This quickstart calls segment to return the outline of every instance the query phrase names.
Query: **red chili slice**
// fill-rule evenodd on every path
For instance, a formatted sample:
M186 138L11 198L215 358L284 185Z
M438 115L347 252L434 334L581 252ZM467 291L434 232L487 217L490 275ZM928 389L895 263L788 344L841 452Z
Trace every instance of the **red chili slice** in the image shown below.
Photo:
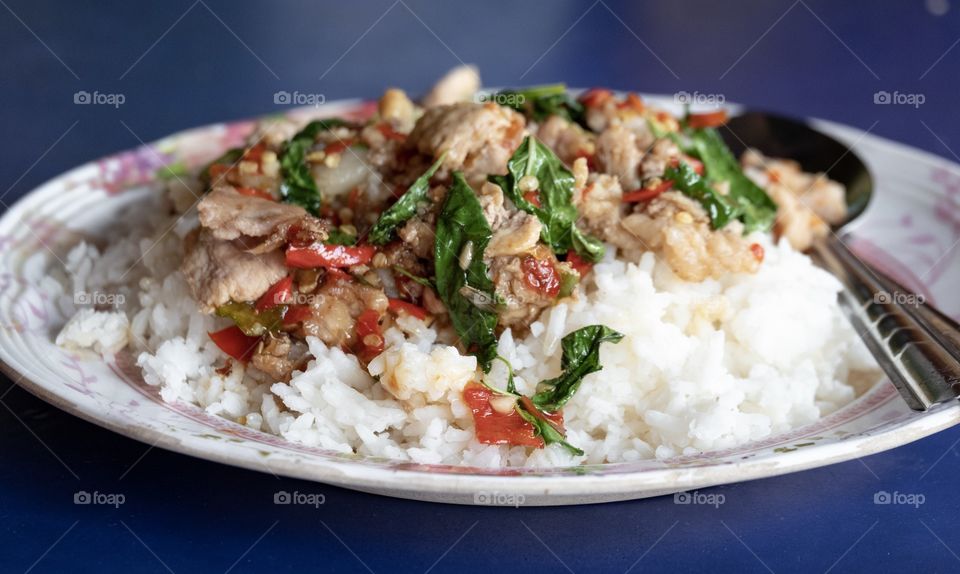
M593 266L592 263L583 259L574 251L570 250L567 254L566 260L579 274L582 279L588 273L589 273Z
M551 297L556 297L559 293L561 285L561 279L555 267L551 261L536 258L528 255L521 260L521 266L525 283L532 289L538 291Z
M377 126L378 131L387 139L397 141L405 141L408 135L395 131L392 126L386 123L382 123Z
M328 245L320 243L314 243L307 246L290 245L286 252L286 266L293 268L345 268L369 263L373 257L376 249L370 245L347 246L339 245Z
M618 103L617 107L621 109L630 109L642 113L644 110L644 103L638 95L634 93L629 93L623 102Z
M327 155L329 155L341 153L351 146L355 143L355 139L351 138L346 139L330 143L326 146L324 150Z
M258 312L270 309L286 302L291 298L292 292L293 276L287 276L276 283L267 290L256 302L255 308Z
M602 105L614 96L610 90L601 88L594 88L589 90L580 96L579 101L587 107L596 107Z
M367 309L358 316L355 326L355 331L358 342L358 350L357 354L363 361L368 362L384 351L384 341L379 324L380 315L374 309ZM376 336L376 340L372 339Z
M479 383L473 382L465 386L463 393L464 400L473 413L475 424L475 433L478 441L484 444L506 444L515 446L544 447L543 439L537 435L534 426L525 420L513 409L507 413L501 413L494 409L490 402L495 395L494 391ZM542 420L546 420L559 431L563 433L563 412L545 413L537 409L529 398L521 396L520 400L524 405L526 410Z
M753 243L749 247L753 255L758 262L762 262L765 256L765 252L763 246L757 243Z
M268 191L247 187L239 187L235 189L240 194L251 197L255 197L275 202L276 198Z
M389 300L388 308L395 313L399 314L402 312L413 316L422 320L426 318L428 314L425 309L417 305L399 299L391 298Z
M539 208L542 207L538 191L530 191L523 194L523 198L530 203Z
M641 189L624 193L621 201L629 203L643 202L651 200L668 190L673 186L673 180L666 180L654 187L646 189Z
M244 363L248 362L254 353L260 338L246 335L236 326L232 326L222 330L208 333L212 341L225 353L235 359Z
M506 414L496 411L489 402L494 395L494 391L479 383L472 382L465 386L463 393L464 401L470 408L474 417L476 438L482 444L502 444L542 448L544 444L543 440L536 433L534 426L522 418L514 409Z
M688 126L695 129L718 127L726 123L728 116L726 110L721 109L716 111L701 113L689 114L687 121Z

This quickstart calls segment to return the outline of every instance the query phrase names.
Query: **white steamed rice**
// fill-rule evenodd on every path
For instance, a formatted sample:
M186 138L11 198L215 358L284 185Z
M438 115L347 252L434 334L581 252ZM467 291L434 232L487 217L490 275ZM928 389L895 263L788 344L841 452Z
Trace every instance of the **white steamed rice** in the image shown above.
M622 342L601 347L602 371L588 376L564 412L569 441L587 453L578 458L559 446L537 449L479 444L474 437L472 415L460 396L462 387L477 376L476 359L435 341L438 335L421 321L406 316L384 334L388 348L365 369L354 358L313 338L308 341L314 361L284 384L237 366L226 377L215 371L226 359L206 334L225 325L225 320L199 313L179 272L181 239L196 221L183 220L164 236L171 223L153 215L153 222L132 229L159 229L111 244L104 252L84 242L70 252L60 305L68 317L74 312L73 293L126 293L125 314L84 309L62 329L57 344L111 354L128 340L148 384L158 387L162 400L192 403L210 413L295 442L340 452L413 461L487 467L564 465L664 458L739 445L815 421L855 398L850 373L876 368L837 307L838 282L784 242L777 245L760 233L751 238L764 246L766 257L759 273L694 284L681 281L649 252L636 264L615 260L613 247L589 278L590 296L547 310L521 341L504 331L498 349L515 367L519 391L530 394L538 381L559 374L560 337L579 327L600 322L625 334ZM496 362L489 381L504 385L506 367Z

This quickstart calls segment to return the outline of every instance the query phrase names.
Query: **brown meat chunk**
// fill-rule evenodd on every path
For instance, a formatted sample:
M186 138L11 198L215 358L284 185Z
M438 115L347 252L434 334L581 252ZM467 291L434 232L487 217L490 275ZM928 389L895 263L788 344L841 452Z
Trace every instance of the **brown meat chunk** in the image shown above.
M446 152L441 172L445 175L453 171L463 171L469 182L481 182L488 174L503 174L507 172L507 161L522 141L525 122L523 116L511 109L495 104L458 103L429 108L418 121L407 139L407 146L411 149L434 158Z
M264 237L270 235L280 226L288 226L308 215L302 207L286 203L280 203L257 197L246 196L227 186L217 186L198 205L199 218L202 226L210 230L217 239L231 240L243 237Z
M572 164L578 157L592 156L596 152L595 136L578 125L559 116L553 116L549 117L537 130L537 136L540 141L553 150L562 161L568 165Z
M713 230L708 216L700 204L678 192L669 191L648 202L641 211L627 216L622 223L623 227L636 236L647 249L654 250L670 267L677 276L686 281L699 282L709 278L717 278L726 273L755 273L762 262L751 247L751 243L744 237L742 224L736 221L719 230Z
M778 237L786 237L793 247L799 250L807 249L815 237L825 235L829 230L828 224L839 224L845 219L847 212L844 186L822 175L804 172L798 163L793 161L767 158L755 150L748 150L741 158L745 174L760 186L764 188L778 206L778 211L775 231Z
M330 280L313 294L311 304L312 316L303 323L302 336L316 336L329 346L352 345L355 341L355 320L365 310L372 309L380 313L386 312L388 300L383 290L346 280Z
M292 342L288 334L270 335L264 339L264 343L251 358L251 365L270 376L276 381L287 381L294 370L300 366L306 356L307 350L306 346L298 342Z
M636 135L621 124L614 124L605 130L597 139L596 152L596 159L598 171L618 177L622 187L626 189L637 189L640 185L639 168L643 154L638 144Z
M563 264L559 263L554 255L546 246L541 245L528 255L522 256L503 256L493 258L490 263L490 270L496 293L505 304L498 310L500 326L524 329L541 314L542 310L556 303L556 298L530 287L525 279L522 264L523 257L529 256L549 261L558 271L572 272Z
M254 301L287 274L283 254L278 251L262 254L248 253L235 243L217 238L208 230L201 230L197 235L188 237L185 243L185 256L181 269L194 297L204 312L211 313L218 306L231 301Z

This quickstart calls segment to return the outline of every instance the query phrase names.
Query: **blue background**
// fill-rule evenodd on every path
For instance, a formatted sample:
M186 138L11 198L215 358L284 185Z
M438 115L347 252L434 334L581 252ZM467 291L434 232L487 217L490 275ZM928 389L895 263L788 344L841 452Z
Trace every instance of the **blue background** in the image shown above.
M652 92L696 91L801 116L817 116L843 122L953 158L960 147L960 116L957 112L960 5L937 2L689 2L471 2L381 1L297 2L207 1L62 3L48 1L0 0L0 121L5 137L0 173L0 201L6 206L40 183L80 163L195 125L275 112L274 92L323 93L327 99L355 96L375 97L386 84L420 92L441 72L461 61L480 64L488 86L564 81L577 86L601 85ZM725 498L720 507L675 505L671 498L572 508L468 508L402 501L246 471L166 452L110 433L45 405L4 378L0 387L0 570L172 572L337 571L351 572L556 571L879 571L956 572L960 569L957 489L960 429L953 429L890 452L807 472L702 491ZM75 491L122 493L127 501L119 508L73 505ZM275 491L323 494L327 503L318 508L273 505ZM73 104L74 92L122 93L127 101L118 108ZM923 506L874 505L873 495L880 490L924 495ZM924 95L920 107L873 104L878 90Z

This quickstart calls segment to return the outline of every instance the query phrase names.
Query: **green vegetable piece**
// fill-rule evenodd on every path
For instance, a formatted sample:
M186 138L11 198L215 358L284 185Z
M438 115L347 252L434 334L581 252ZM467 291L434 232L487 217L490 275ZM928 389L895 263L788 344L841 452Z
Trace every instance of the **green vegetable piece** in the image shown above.
M565 436L548 421L541 412L539 415L529 411L530 406L524 403L524 401L518 401L516 408L517 413L526 421L533 425L536 435L541 437L546 445L559 443L573 454L580 456L584 455L584 451L572 445L565 440Z
M561 366L563 370L562 374L555 378L543 381L539 385L545 389L533 396L532 401L538 408L551 412L557 412L576 393L583 379L587 375L601 370L599 355L600 345L605 342L617 343L624 337L621 333L602 325L591 325L569 333L561 340L562 352Z
M429 181L440 167L446 155L445 151L428 170L417 179L393 205L381 214L369 235L372 244L381 245L387 243L393 238L396 228L414 216L419 205L428 200L427 194L429 190Z
M554 252L564 254L573 248L584 259L595 262L602 258L604 251L602 243L583 234L576 226L578 212L572 201L574 181L573 175L550 149L532 136L527 136L508 162L508 176L493 175L488 178L492 183L497 184L518 208L529 213L536 215L542 224L541 238ZM540 207L526 199L519 186L520 180L526 176L537 177Z
M758 186L745 175L736 159L716 130L708 129L689 130L693 153L704 165L705 176L712 182L725 181L729 183L729 193L726 198L730 204L735 205L747 231L768 230L775 221L777 206L764 190Z
M677 167L670 167L665 170L664 178L674 182L673 188L698 201L706 211L711 220L711 224L714 229L721 229L731 220L737 217L740 213L737 207L731 204L727 197L720 194L695 172L689 164L681 161Z
M437 220L434 250L436 290L448 310L453 326L466 347L474 351L484 372L488 372L496 353L497 340L494 331L498 320L497 313L478 307L475 299L478 294L493 304L495 300L493 283L487 275L487 268L483 261L483 254L492 232L485 218L479 201L461 173L457 172ZM461 255L465 249L470 249L470 262L465 270L460 267Z
M354 246L357 242L357 236L348 233L339 228L331 228L328 233L328 237L325 243L335 245Z
M238 302L231 301L216 308L215 312L217 316L229 318L248 336L261 336L268 332L276 331L281 326L285 308L281 305L258 313L252 303Z
M175 162L162 167L157 170L156 175L158 179L166 181L179 178L188 175L188 170L186 165L182 162Z
M322 198L316 182L306 161L306 157L309 151L316 142L317 136L321 133L337 127L348 127L353 125L339 118L332 118L312 121L286 143L281 151L280 158L280 163L282 175L280 190L283 201L301 206L313 215L318 216Z
M538 86L519 90L503 90L492 96L493 101L499 104L513 109L537 121L541 121L552 115L557 115L586 127L585 110L584 105L575 100L568 95L565 84L555 84Z

